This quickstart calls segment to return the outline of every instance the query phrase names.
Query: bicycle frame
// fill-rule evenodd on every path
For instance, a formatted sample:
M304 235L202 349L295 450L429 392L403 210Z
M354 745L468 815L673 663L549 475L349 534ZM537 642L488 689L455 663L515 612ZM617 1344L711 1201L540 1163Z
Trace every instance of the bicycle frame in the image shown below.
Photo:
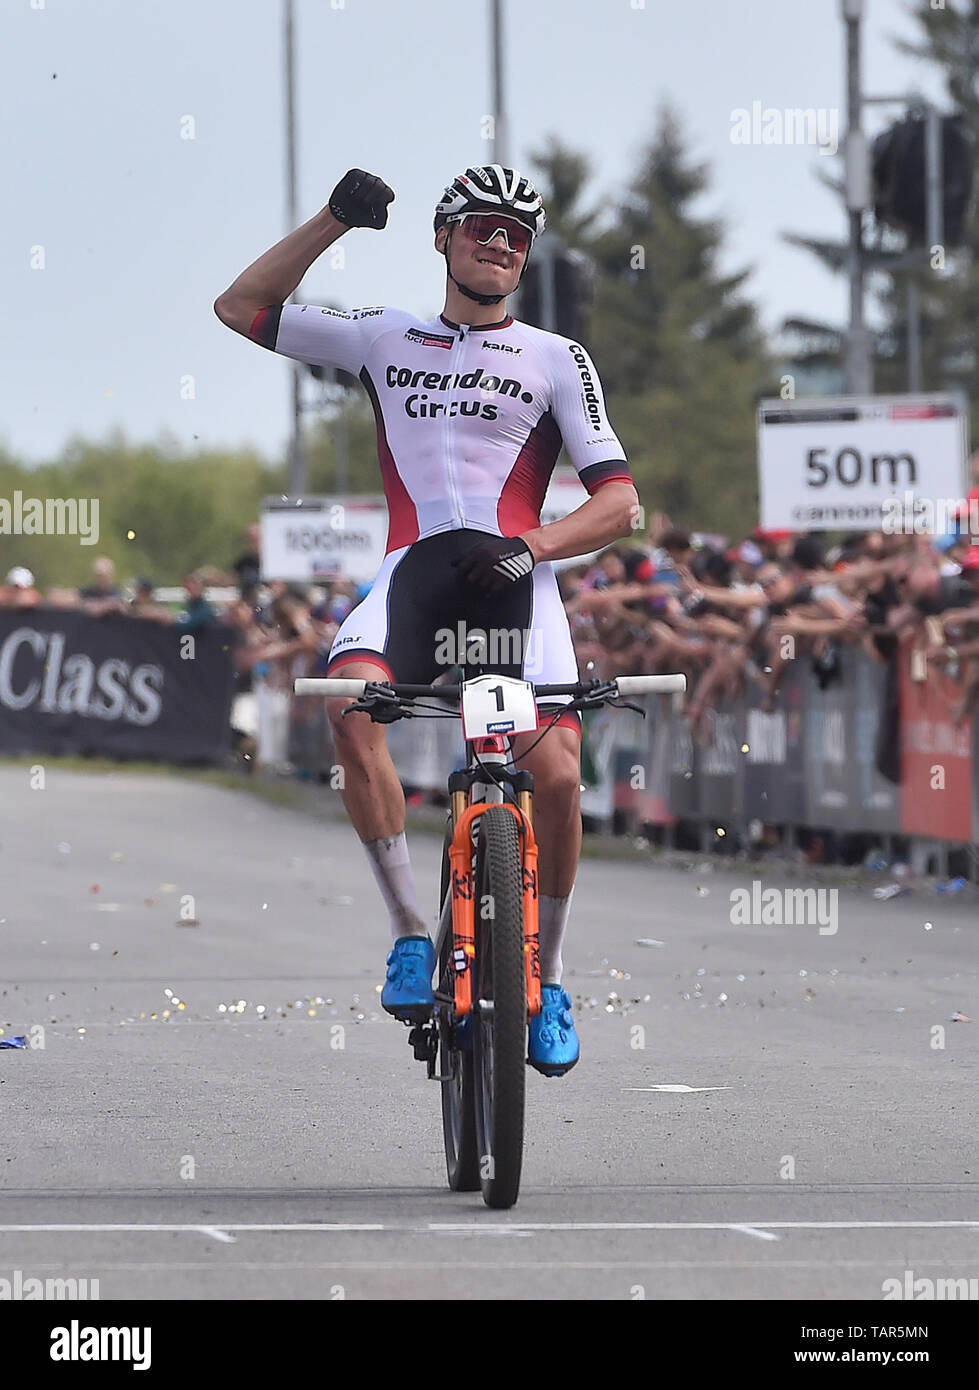
M507 709L501 680L495 687L483 682L467 695L466 684L415 685L340 678L296 678L295 693L350 699L342 714L365 712L378 723L444 711L421 700L458 703L467 737L465 764L448 775L450 810L442 862L440 917L435 939L437 974L431 1018L414 1021L408 1038L415 1059L426 1064L428 1077L439 1082L448 1183L453 1192L481 1191L487 1207L508 1208L517 1201L523 1157L528 1021L542 1010L538 853L533 823L534 778L531 770L511 768L510 737L535 728L524 690L511 689L513 704ZM573 709L596 708L606 703L643 711L622 701L625 696L683 691L686 678L674 674L624 677L556 685L530 685L537 700L568 696ZM480 901L477 918L477 894L490 893L497 901ZM495 712L482 697L495 692Z
M463 791L452 792L453 835L449 851L451 869L449 903L453 941L454 993L456 1014L460 1018L469 1017L473 1008L472 985L475 956L475 882L474 851L478 819L490 806L503 804L517 819L520 832L528 1015L540 1014L541 1006L541 986L539 937L538 848L531 819L532 795L529 791L518 792L519 806L504 800L501 787L496 783L474 782L470 795L474 798L467 806ZM474 751L483 765L504 764L508 761L508 746L505 738L494 736L474 740ZM444 920L440 923L439 946L450 924ZM480 800L474 799L480 790L485 794Z
M491 806L505 805L518 822L520 838L528 1014L539 1014L541 1007L541 981L539 934L538 848L532 824L532 775L525 772L501 774L498 780L490 770L495 766L505 768L510 759L507 737L494 734L475 738L466 744L471 753L466 773L453 773L450 780L452 835L450 846L450 891L442 908L435 946L440 955L450 930L452 934L454 976L453 1001L457 1018L466 1019L473 1011L472 982L475 953L475 878L474 857L478 818ZM458 698L463 686L400 685L352 678L297 678L293 686L297 695L353 696L358 708L370 712L372 701L379 712L371 716L383 723L400 716L399 703L433 695L444 700ZM684 675L618 676L606 681L534 686L537 698L571 695L581 709L632 695L681 693L687 686ZM501 782L508 781L516 793L516 802L504 798ZM479 769L488 769L489 777L479 777Z

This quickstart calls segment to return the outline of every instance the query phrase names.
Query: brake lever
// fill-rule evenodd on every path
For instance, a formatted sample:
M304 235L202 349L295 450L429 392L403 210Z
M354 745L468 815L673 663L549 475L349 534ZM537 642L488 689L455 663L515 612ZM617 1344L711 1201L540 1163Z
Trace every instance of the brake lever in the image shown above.
M613 708L620 709L629 709L639 713L645 720L647 711L643 708L627 700L618 697L616 698L609 698L602 702Z
M345 707L342 712L344 716L353 712L367 712L373 722L389 724L407 716L409 712L402 705L399 697L391 691L385 690L380 683L371 683L370 694L365 693L362 697Z
M647 713L645 709L615 694L617 688L614 681L595 681L595 687L586 698L588 703L583 704L583 708L602 706L606 705L618 709L629 709L639 713L645 718Z
M410 711L399 705L389 705L383 704L379 707L370 711L372 722L390 724L402 718L410 717Z

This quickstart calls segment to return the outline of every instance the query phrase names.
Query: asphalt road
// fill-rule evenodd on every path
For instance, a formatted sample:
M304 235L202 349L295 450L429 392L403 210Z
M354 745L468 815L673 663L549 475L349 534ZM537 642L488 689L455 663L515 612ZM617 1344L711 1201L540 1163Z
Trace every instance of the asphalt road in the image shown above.
M0 1053L0 1278L98 1278L101 1298L420 1298L451 1290L455 1297L649 1299L880 1299L887 1278L979 1278L979 1162L976 1119L979 912L974 898L942 898L923 888L887 904L873 900L870 884L839 889L836 928L733 924L730 892L752 884L745 873L587 860L577 885L564 980L577 1001L583 1061L561 1081L529 1074L526 1158L519 1205L502 1214L445 1187L438 1091L411 1057L404 1029L380 1011L377 997L388 943L387 920L352 830L239 793L175 777L48 771L44 790L31 790L26 766L0 766L0 1028L43 1045ZM416 834L411 847L421 889L434 908L438 839Z

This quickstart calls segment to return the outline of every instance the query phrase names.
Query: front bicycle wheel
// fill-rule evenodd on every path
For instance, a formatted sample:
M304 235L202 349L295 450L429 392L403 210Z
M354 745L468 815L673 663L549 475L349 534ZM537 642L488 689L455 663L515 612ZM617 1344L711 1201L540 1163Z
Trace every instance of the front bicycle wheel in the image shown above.
M517 1200L522 1165L527 1033L527 1014L521 850L518 823L509 809L492 808L481 815L476 865L476 973L473 1008L476 1101L475 1112L480 1184L485 1204L493 1208L511 1207Z
M452 954L453 942L451 928L445 935L439 954L437 983L437 1012L439 1043L439 1066L444 1143L448 1184L453 1191L477 1191L480 1185L475 1122L475 1085L470 1023L468 1046L461 1046L453 1005L455 984ZM448 850L451 839L451 823L444 842L440 897L440 906L444 910L450 882Z

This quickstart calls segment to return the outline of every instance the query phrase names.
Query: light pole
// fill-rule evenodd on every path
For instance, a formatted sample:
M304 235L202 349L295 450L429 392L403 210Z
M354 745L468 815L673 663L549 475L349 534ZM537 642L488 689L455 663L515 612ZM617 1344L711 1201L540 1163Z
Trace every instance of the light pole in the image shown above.
M505 79L503 13L503 0L490 0L491 10L491 51L493 108L493 137L492 144L493 162L505 165L508 153L508 121L505 105Z
M931 252L944 246L944 158L941 117L935 106L915 94L870 96L861 91L860 27L866 0L841 0L841 12L847 27L847 123L845 188L850 225L847 264L850 287L850 317L846 343L845 390L853 396L873 393L873 363L870 334L864 318L865 272L873 264L892 273L907 271L907 360L909 392L922 390L921 318L919 272L929 269ZM863 248L862 213L872 205L870 155L862 124L862 107L900 104L910 111L920 110L924 115L925 249L910 248L898 255L874 253Z
M508 165L509 145L509 120L506 110L505 81L505 50L503 0L490 0L491 42L491 82L493 98L493 162L503 165ZM540 269L540 303L541 327L550 332L556 331L556 301L555 262L560 248L553 234L545 232L536 242L533 253ZM515 296L519 313L520 295L518 290Z
M287 229L290 233L298 224L296 138L294 0L283 0L286 118L287 222ZM307 483L307 463L302 421L301 363L293 362L292 378L293 425L290 452L290 496L297 497L304 494ZM296 292L291 296L290 303L298 302Z
M862 125L861 60L861 23L864 11L864 0L841 0L841 12L846 25L847 89L846 180L846 200L849 217L849 237L847 264L850 292L849 324L846 343L845 388L848 395L867 395L873 392L873 369L870 336L864 319L864 293L863 213L870 206L870 182L869 155Z

